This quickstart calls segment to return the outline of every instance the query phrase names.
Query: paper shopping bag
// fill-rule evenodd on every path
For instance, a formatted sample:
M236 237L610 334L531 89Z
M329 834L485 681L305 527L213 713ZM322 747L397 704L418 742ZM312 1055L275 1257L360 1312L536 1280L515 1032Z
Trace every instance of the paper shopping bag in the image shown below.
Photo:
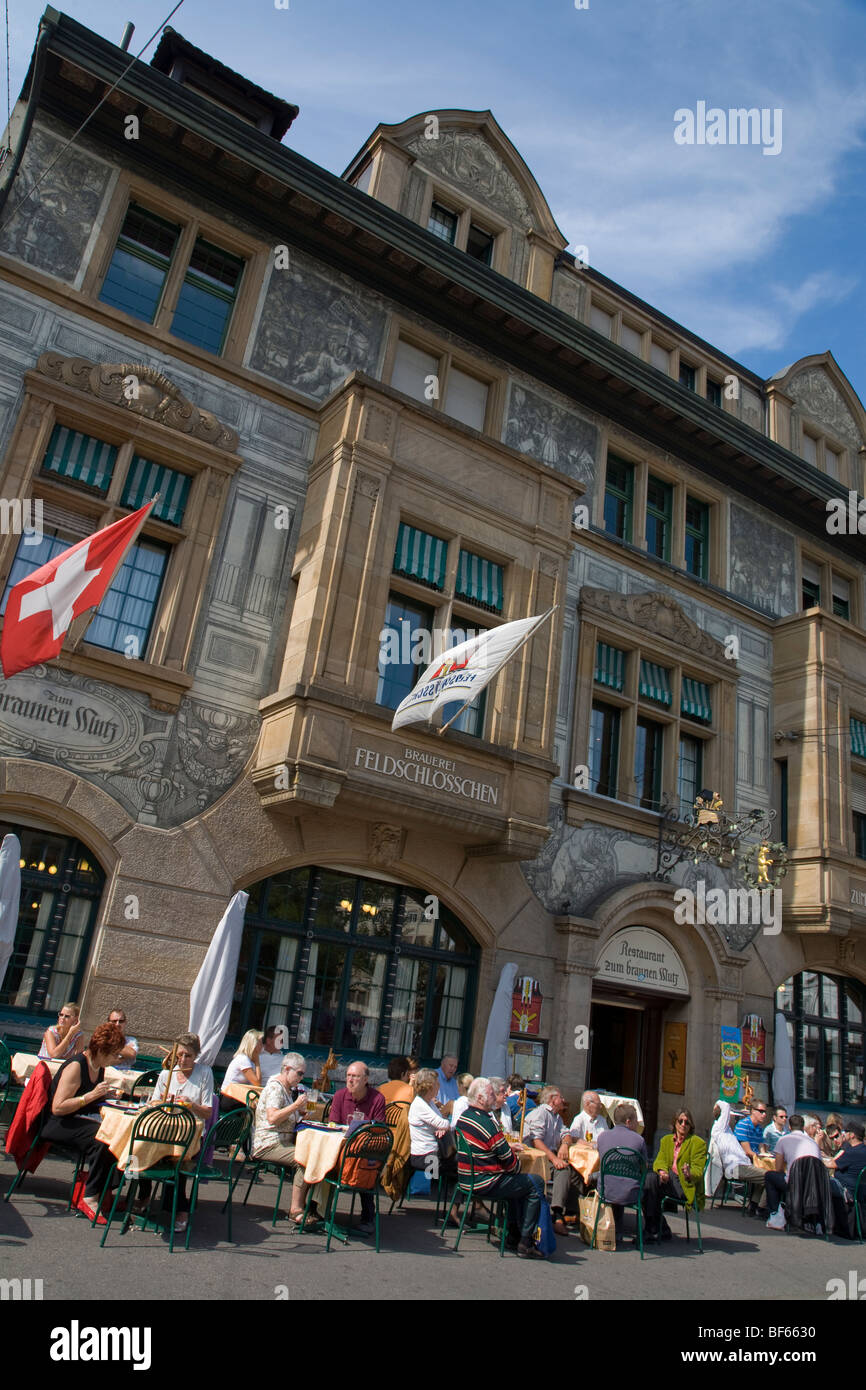
M608 1251L616 1251L616 1241L614 1215L610 1205L604 1204L599 1216L595 1239L595 1248ZM580 1237L588 1245L592 1244L599 1199L597 1192L593 1192L590 1196L579 1198L580 1216Z

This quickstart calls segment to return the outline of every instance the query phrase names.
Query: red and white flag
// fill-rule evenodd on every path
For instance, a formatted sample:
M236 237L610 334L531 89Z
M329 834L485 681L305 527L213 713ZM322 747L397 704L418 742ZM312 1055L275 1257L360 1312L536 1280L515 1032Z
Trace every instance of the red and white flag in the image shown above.
M72 620L89 609L98 607L157 499L153 498L144 507L77 543L17 583L10 592L0 642L0 661L6 678L58 655Z

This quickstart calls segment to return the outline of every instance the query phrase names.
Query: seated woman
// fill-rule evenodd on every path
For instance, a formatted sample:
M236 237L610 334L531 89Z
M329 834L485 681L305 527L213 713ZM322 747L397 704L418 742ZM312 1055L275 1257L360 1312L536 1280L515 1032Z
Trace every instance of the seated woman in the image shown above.
M425 1171L431 1176L437 1176L441 1172L449 1176L456 1176L457 1168L455 1152L445 1159L440 1156L438 1140L450 1132L449 1120L434 1107L433 1100L439 1088L439 1078L437 1072L429 1069L420 1069L413 1078L415 1096L409 1108L408 1120L410 1133L410 1167L415 1170Z
M104 1067L113 1065L125 1043L124 1033L116 1024L103 1023L96 1028L82 1052L65 1061L53 1079L50 1094L50 1114L42 1126L42 1135L46 1140L62 1144L84 1155L87 1163L87 1182L77 1184L73 1201L75 1207L92 1220L107 1176L116 1165L109 1147L95 1138L100 1121L100 1103L110 1091L110 1084L104 1080ZM105 1224L105 1217L99 1216L99 1224Z
M822 1156L831 1159L835 1159L843 1147L843 1133L845 1126L841 1116L834 1113L829 1113L823 1126L819 1129L815 1137Z
M80 1026L80 1010L77 1002L71 1001L64 1004L59 1013L57 1024L46 1029L38 1055L41 1060L63 1060L71 1058L80 1052L83 1039L83 1032Z
M456 1076L460 1093L457 1099L453 1102L450 1117L450 1125L452 1130L461 1116L469 1106L468 1089L474 1079L471 1073L463 1073Z
M170 1077L166 1068L161 1072L152 1097L153 1103L183 1101L197 1119L204 1121L206 1130L213 1113L214 1078L211 1068L196 1062L201 1048L199 1036L185 1032L175 1039L177 1064ZM181 1178L178 1196L178 1211L185 1212L189 1210L185 1179ZM146 1203L150 1194L150 1183L146 1180L140 1183L139 1198ZM171 1206L170 1187L166 1185L163 1198L163 1210L169 1210ZM177 1218L175 1225L176 1232L186 1231L187 1217Z
M267 1081L257 1103L251 1158L284 1167L293 1173L290 1219L298 1226L303 1221L305 1204L309 1188L304 1179L304 1170L297 1163L295 1157L295 1143L297 1126L304 1116L307 1100L306 1092L300 1087L305 1071L305 1059L301 1054L290 1052L283 1058L280 1072Z
M220 1114L226 1113L239 1107L245 1103L225 1094L225 1087L232 1085L261 1086L262 1078L259 1060L264 1042L264 1033L258 1030L252 1029L246 1032L242 1038L237 1051L229 1063L223 1080L220 1096Z
M662 1214L662 1201L668 1196L686 1202L691 1207L703 1208L705 1201L703 1176L707 1155L706 1143L695 1132L694 1120L689 1109L683 1108L675 1114L672 1123L673 1132L663 1138L651 1172L646 1175L644 1190L644 1204L648 1240L671 1239L672 1233Z

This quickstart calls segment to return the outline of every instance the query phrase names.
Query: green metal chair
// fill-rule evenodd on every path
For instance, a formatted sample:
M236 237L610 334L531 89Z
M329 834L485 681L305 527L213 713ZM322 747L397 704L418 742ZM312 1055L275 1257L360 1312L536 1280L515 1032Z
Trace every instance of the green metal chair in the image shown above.
M632 1149L614 1148L603 1154L598 1180L598 1200L590 1248L594 1248L598 1223L602 1208L606 1201L604 1190L605 1178L615 1177L628 1179L638 1184L638 1192L636 1201L615 1203L624 1208L634 1208L637 1214L638 1240L641 1259L644 1259L643 1236L643 1221L642 1200L647 1168L643 1158Z
M866 1168L859 1173L854 1192L854 1201L855 1223L859 1242L863 1243L864 1240L862 1228L861 1209L861 1203L866 1204L866 1170Z
M348 1240L348 1226L344 1232L334 1226L340 1194L351 1193L349 1224L354 1212L355 1200L360 1192L371 1192L375 1199L375 1229L376 1253L380 1253L379 1198L381 1172L393 1147L393 1132L386 1123L376 1122L362 1125L350 1135L342 1146L336 1176L326 1175L324 1180L333 1190L328 1204L326 1253L330 1250L331 1239L335 1235L346 1244ZM362 1187L345 1181L347 1164L359 1161L377 1169L374 1186ZM300 1229L304 1229L314 1189L311 1185L307 1195L303 1220Z
M451 1202L444 1219L440 1234L444 1235L458 1196L463 1193L465 1199L455 1246L455 1254L459 1249L459 1245L464 1229L467 1214L473 1205L476 1182L473 1150L459 1130L455 1130L458 1161L458 1176ZM494 1199L494 1222L476 1223L474 1228L476 1231L484 1229L488 1244L497 1219L500 1227L499 1254L503 1258L507 1227L507 1212L508 1202L504 1199ZM460 1175L460 1159L467 1170L469 1175Z
M751 1186L748 1180L733 1178L728 1179L723 1176L722 1180L723 1186L720 1202L720 1208L724 1207L726 1201L732 1193L741 1206L744 1213L747 1209L750 1198ZM718 1186L710 1196L710 1210L714 1208ZM711 1154L709 1144L708 1147L707 1161L704 1171L706 1175L710 1162ZM736 1192L737 1187L741 1189L741 1194Z
M253 1157L246 1157L235 1182L236 1187L244 1173L244 1166L249 1165L251 1169L250 1180L242 1203L245 1207L253 1187L260 1179L263 1174L272 1174L278 1178L278 1187L272 1214L272 1228L276 1227L283 1187L288 1171L286 1165L273 1163L265 1159L257 1159ZM251 1125L254 1121L260 1094L258 1090L249 1090L246 1095L246 1108L251 1112ZM304 1219L299 1228L302 1232L305 1226L306 1214Z
M137 1098L137 1093L141 1091L152 1090L157 1085L162 1070L157 1068L145 1071L138 1077L134 1083L131 1091L130 1098L134 1102Z
M122 1230L126 1230L132 1218L132 1208L140 1181L146 1180L154 1184L170 1184L173 1189L169 1249L173 1252L179 1188L177 1179L195 1133L195 1119L188 1108L170 1103L163 1103L142 1113L135 1119L121 1180L117 1187L100 1245L104 1246L117 1210L118 1203L126 1181L130 1183L127 1206ZM180 1148L179 1155L170 1157L151 1168L140 1169L135 1160L134 1147L138 1140ZM155 1190L155 1185L151 1190L143 1223L145 1229L150 1221L150 1208ZM98 1210L102 1207L112 1177L109 1173L105 1183Z
M696 1223L698 1247L699 1253L703 1255L702 1239L700 1225L699 1209L696 1200L693 1206L684 1198L678 1198L671 1194L665 1194L663 1204L670 1203L676 1208L683 1207L686 1224L686 1240L690 1242L689 1216L690 1212L694 1215ZM709 1151L707 1154L699 1183L696 1187L696 1192L703 1192L704 1177L709 1166L710 1158Z
M232 1241L232 1194L243 1170L245 1159L241 1158L239 1176L234 1177L233 1170L238 1153L249 1133L254 1119L252 1110L246 1106L220 1117L209 1129L202 1139L201 1149L194 1173L185 1247L189 1248L192 1226L200 1183L219 1182L228 1184L228 1192L222 1210L228 1212L227 1225L227 1240ZM229 1159L227 1170L205 1162L209 1149L228 1151Z
M27 1171L27 1161L32 1153L42 1144L48 1143L50 1156L73 1162L75 1166L66 1208L68 1212L72 1207L73 1196L84 1162L84 1155L78 1151L56 1142L44 1140L41 1133L43 1126L50 1116L50 1103L45 1106L39 1120L39 1125L25 1157L24 1162L4 1195L4 1201L8 1202L18 1187L22 1184Z
M12 1054L4 1041L0 1040L0 1116L7 1103L15 1108L25 1088L13 1083L11 1066Z

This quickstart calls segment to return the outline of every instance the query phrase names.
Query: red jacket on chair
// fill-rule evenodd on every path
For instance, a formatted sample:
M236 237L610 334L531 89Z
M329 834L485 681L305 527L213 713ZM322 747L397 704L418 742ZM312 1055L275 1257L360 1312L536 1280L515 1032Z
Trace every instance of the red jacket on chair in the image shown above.
M19 1101L6 1137L5 1151L14 1158L19 1170L24 1168L31 1173L35 1171L50 1148L49 1143L40 1144L29 1154L30 1147L37 1133L43 1113L50 1100L50 1093L53 1077L45 1063L41 1062L34 1071Z

